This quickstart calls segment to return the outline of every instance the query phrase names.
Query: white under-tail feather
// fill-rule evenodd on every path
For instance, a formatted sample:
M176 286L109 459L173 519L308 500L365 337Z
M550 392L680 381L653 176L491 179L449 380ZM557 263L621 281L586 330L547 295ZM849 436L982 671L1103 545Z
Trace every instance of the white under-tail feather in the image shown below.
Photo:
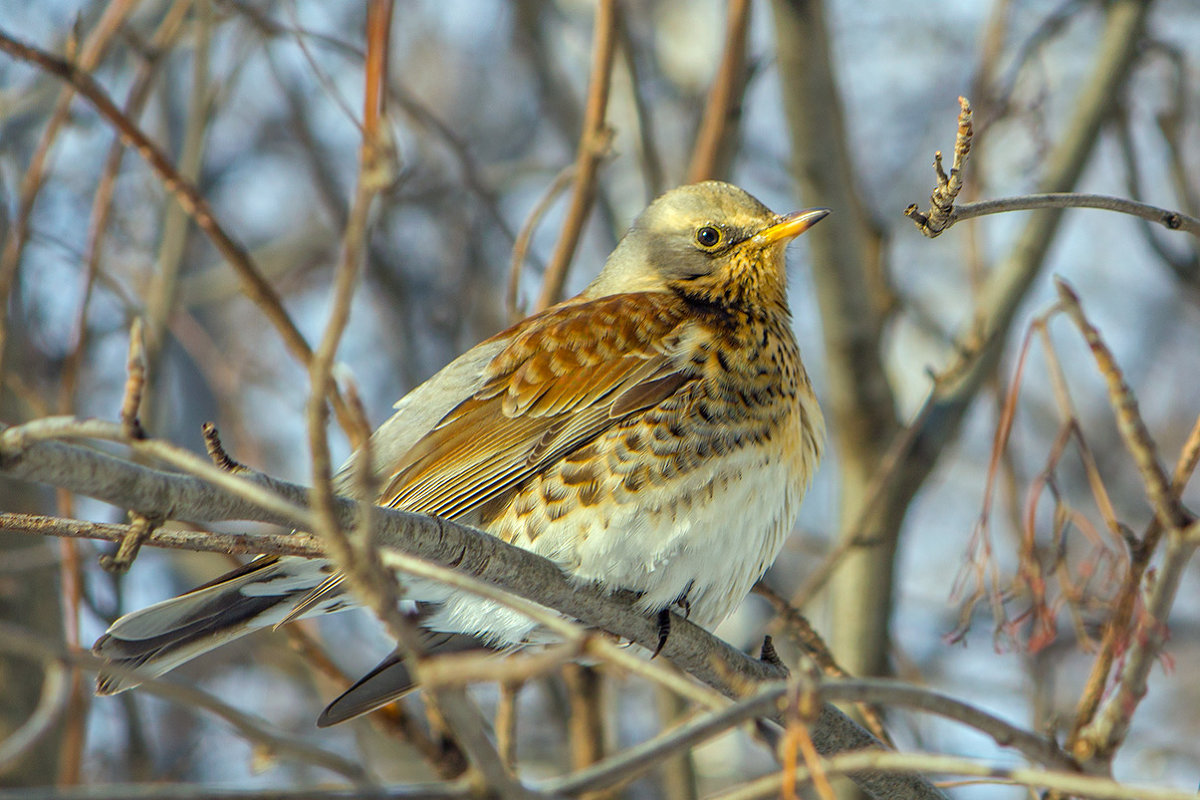
M97 677L98 694L114 694L134 687L147 678L158 676L210 650L259 629L274 626L290 618L294 609L330 575L328 562L295 557L261 557L205 586L118 618L92 648L94 654L111 662ZM338 611L353 605L346 597L336 593L305 609L299 616L306 617Z

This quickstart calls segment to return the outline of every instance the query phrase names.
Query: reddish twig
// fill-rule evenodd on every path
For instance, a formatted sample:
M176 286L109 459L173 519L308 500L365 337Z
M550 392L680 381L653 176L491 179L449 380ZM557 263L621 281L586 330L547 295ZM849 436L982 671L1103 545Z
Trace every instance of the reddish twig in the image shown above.
M728 168L733 140L737 133L737 124L745 85L746 63L746 47L750 13L750 0L730 0L727 12L726 35L722 58L709 93L687 174L687 183L693 183L711 179L725 179Z
M594 24L593 56L586 107L576 162L575 182L570 205L561 234L546 270L543 285L534 310L540 311L560 300L569 266L594 199L598 166L610 148L612 133L605 120L615 50L616 0L599 0Z
M184 210L208 236L241 279L243 291L280 333L288 349L302 364L311 365L312 350L284 308L278 295L257 269L248 251L230 235L216 217L208 201L192 183L183 178L164 152L118 108L101 86L87 71L36 47L22 43L0 31L0 50L17 59L30 63L70 84L82 96L114 127L122 141L141 155ZM345 417L344 404L332 386L330 398L340 418Z
M62 126L67 120L71 100L75 91L72 86L66 86L61 91L34 153L22 177L19 191L16 217L6 234L3 249L0 253L0 374L3 373L3 356L7 334L7 317L10 292L14 284L24 246L29 236L29 225L34 205L42 187L50 151ZM139 0L121 0L109 4L77 56L78 69L86 71L95 67L120 29L126 18L137 6Z

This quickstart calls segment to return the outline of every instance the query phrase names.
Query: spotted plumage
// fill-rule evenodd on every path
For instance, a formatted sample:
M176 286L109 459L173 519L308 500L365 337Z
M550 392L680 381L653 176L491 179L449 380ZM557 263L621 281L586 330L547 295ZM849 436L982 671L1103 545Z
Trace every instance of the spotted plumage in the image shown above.
M710 628L737 605L778 554L820 455L825 429L793 335L786 299L785 244L826 214L820 210L779 217L736 186L712 182L674 189L655 202L637 219L597 277L582 294L525 320L472 349L397 403L396 414L373 435L372 456L382 486L379 504L450 518L552 559L579 580L640 593L639 607L651 614L684 603L694 621ZM249 630L349 606L340 578L321 563L289 558L263 558L198 590L116 621L94 650L118 664L142 666L155 675ZM426 582L405 580L408 598L425 604L422 624L432 631L470 634L502 647L540 639L532 622L506 608ZM392 658L327 709L320 724L330 724L373 708L410 688L402 662ZM121 691L137 681L113 672L101 676L101 692Z

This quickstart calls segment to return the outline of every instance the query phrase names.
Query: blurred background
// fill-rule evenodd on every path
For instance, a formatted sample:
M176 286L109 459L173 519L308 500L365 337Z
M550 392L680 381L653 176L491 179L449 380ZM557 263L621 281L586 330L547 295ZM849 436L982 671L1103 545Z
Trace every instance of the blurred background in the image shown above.
M868 546L838 564L831 583L805 593L803 609L851 673L892 675L947 692L1036 731L1067 731L1129 559L1088 481L1076 439L1053 465L1055 439L1070 421L1088 444L1120 523L1139 533L1153 516L1139 476L1118 435L1101 376L1078 334L1063 318L1050 321L1048 339L1066 377L1075 412L1063 417L1040 339L1025 358L1011 439L991 470L997 426L1030 322L1055 302L1054 274L1069 280L1123 368L1169 471L1200 410L1200 251L1196 240L1105 211L1069 210L1029 254L1030 212L984 217L927 240L902 213L909 203L928 204L933 150L952 152L960 94L975 104L976 146L961 200L1055 189L1117 194L1196 215L1200 188L1200 9L1194 0L1119 3L1073 0L751 2L621 2L606 119L614 135L599 167L595 201L567 277L566 295L590 281L631 219L657 194L694 176L696 144L722 63L735 81L717 149L703 173L733 181L779 212L821 204L835 214L791 249L791 300L797 334L830 422L831 449L784 552L764 581L782 596L794 596L847 537L862 533ZM136 153L121 150L111 126L78 97L56 115L63 84L43 72L0 55L0 287L8 291L0 418L10 424L53 413L117 417L131 319L145 317L152 381L142 419L152 434L203 452L200 424L214 420L234 458L289 481L310 481L304 423L308 376L240 287L236 276ZM533 309L566 214L591 68L596 5L578 0L399 2L392 25L388 119L400 169L373 209L366 269L339 356L339 378L357 384L374 425L386 419L393 402L456 355ZM310 343L321 337L360 151L365 4L187 0L0 2L0 32L80 62L209 199L224 228L248 248ZM85 675L54 728L19 761L2 766L0 786L167 780L238 788L317 786L338 777L306 760L268 753L205 712L137 692L95 699ZM100 546L0 535L0 616L53 642L88 646L115 616L174 594L230 567L224 556L146 550L123 578L98 569ZM286 635L258 635L198 660L172 676L392 782L438 778L418 749L369 721L317 732L312 721L335 690ZM1190 570L1171 618L1170 644L1114 766L1117 778L1191 789L1200 777L1197 683L1187 678L1200 657L1200 586ZM774 768L768 748L736 731L626 788L626 796L686 798L737 786ZM523 776L560 775L570 762L568 689L558 677L519 692L518 753ZM1001 343L925 449L907 453L872 499L870 482L933 390L976 352L981 329ZM683 710L634 677L601 675L609 752L646 739ZM886 722L902 748L955 753L1015 765L1020 757L951 722L890 710ZM390 647L368 615L354 612L309 628L340 668L354 675L372 666ZM0 481L0 509L122 522L121 510L40 487ZM0 733L25 721L43 688L35 663L0 654ZM737 646L755 649L773 622L771 605L754 595L717 632ZM1014 315L995 314L997 277L1024 258L1028 285L1011 294ZM1079 111L1104 64L1119 71L1085 131ZM954 797L1022 797L1021 788L985 785L953 789ZM485 685L475 693L490 712L498 692ZM1030 564L1045 574L1041 594L1029 579ZM1137 18L1114 42L1120 13ZM336 456L349 449L334 425ZM744 37L734 24L749 5Z

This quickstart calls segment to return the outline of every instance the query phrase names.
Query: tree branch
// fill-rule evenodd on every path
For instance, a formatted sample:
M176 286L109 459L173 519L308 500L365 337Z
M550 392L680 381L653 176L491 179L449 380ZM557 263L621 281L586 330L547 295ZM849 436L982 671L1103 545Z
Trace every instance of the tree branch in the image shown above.
M594 25L593 58L587 99L574 176L574 187L566 220L545 273L543 286L534 310L543 310L561 299L568 269L593 202L598 166L608 151L612 134L605 121L615 51L617 0L599 0Z
M148 515L205 521L246 519L292 526L312 516L296 507L309 497L305 488L252 473L229 474L195 460L221 477L222 483L213 486L200 478L161 471L77 445L46 441L25 434L34 423L0 433L0 473L25 480L43 481ZM549 560L449 521L378 507L371 514L371 530L385 560L392 549L453 569L653 650L658 642L658 623L633 611L629 592L608 593L597 587L577 584ZM739 652L702 629L677 616L661 655L680 668L728 697L739 697L749 684L780 677L779 669ZM814 740L824 753L872 746L876 740L835 709L826 706L814 728ZM873 772L856 778L865 789L879 797L937 798L942 795L925 781L905 778L900 784ZM333 497L332 512L339 527L350 528L361 514L357 502ZM152 441L130 443L133 451L171 453L170 448L146 449ZM88 430L104 433L120 426L89 423ZM147 543L171 532L154 532ZM275 495L273 502L260 502L262 495ZM254 502L239 492L251 490ZM55 429L70 432L64 421Z

